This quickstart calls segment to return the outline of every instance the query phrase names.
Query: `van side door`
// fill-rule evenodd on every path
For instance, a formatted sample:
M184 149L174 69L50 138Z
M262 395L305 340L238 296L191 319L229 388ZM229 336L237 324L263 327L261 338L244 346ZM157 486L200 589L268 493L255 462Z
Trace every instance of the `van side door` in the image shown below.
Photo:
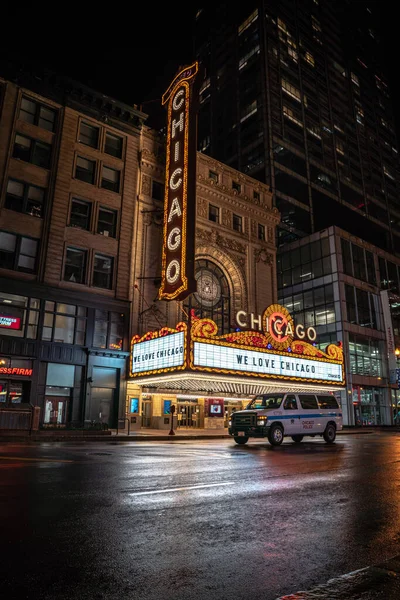
M300 415L297 400L295 394L287 394L285 399L282 404L283 412L283 419L285 434L290 436L295 435L298 431L300 427Z
M319 407L315 394L307 393L299 393L299 398L301 409L300 411L301 415L301 434L305 435L324 431L325 427L325 417L322 416L322 412Z

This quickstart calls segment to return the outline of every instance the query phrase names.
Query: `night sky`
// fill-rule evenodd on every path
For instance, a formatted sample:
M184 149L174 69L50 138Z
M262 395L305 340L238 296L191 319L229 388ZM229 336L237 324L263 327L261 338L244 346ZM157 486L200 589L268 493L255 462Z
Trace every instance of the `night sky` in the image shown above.
M131 8L118 4L94 5L90 5L90 13L71 5L60 5L46 12L33 3L21 9L21 5L15 2L5 9L6 19L2 19L4 28L0 37L0 56L16 56L26 60L36 61L59 73L73 78L103 93L131 105L135 104L145 112L150 108L148 102L159 107L161 96L180 67L190 63L194 59L193 36L195 15L198 7L196 2L177 2L161 4L150 2ZM398 63L399 55L397 43L398 36L397 25L389 0L383 0L379 2L360 0L359 5L371 4L379 7L380 11L377 17L377 26L382 32L389 83L391 88L399 138L400 126L400 89L398 81Z

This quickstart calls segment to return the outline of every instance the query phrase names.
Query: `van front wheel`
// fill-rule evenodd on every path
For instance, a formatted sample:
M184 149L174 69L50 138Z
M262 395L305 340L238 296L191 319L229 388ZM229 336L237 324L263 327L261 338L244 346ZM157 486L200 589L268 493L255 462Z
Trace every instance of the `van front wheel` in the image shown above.
M243 445L247 443L249 438L247 437L236 437L235 435L234 440L235 442L240 445Z
M332 423L328 423L325 430L323 434L323 437L326 443L330 444L334 443L336 436L336 428L334 424Z
M284 432L282 426L278 424L273 424L275 425L272 425L268 433L268 439L270 444L274 446L277 446L281 444L283 440L284 434Z

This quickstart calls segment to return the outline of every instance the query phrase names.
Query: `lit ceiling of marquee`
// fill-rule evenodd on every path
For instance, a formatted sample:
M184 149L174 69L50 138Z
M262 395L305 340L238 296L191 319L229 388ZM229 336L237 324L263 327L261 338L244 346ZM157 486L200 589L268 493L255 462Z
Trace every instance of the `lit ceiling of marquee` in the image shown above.
M270 393L279 390L283 390L289 392L311 391L315 393L346 389L343 387L328 385L309 384L305 383L300 385L298 383L289 381L263 381L258 378L242 378L237 376L233 377L190 372L192 373L176 373L134 378L129 381L138 385L145 391L149 391L155 393L159 393L166 390L179 392L184 391L196 392L198 394L218 393L248 397L264 393Z

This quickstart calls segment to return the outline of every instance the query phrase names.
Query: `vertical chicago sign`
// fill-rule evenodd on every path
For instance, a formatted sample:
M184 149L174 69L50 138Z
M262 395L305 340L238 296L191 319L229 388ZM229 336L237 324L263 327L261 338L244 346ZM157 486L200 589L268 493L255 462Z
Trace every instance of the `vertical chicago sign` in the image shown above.
M162 105L167 104L167 134L163 238L161 283L158 295L158 300L182 300L197 289L194 276L196 185L196 133L197 127L196 118L197 90L195 84L198 67L198 61L178 73L163 96Z

